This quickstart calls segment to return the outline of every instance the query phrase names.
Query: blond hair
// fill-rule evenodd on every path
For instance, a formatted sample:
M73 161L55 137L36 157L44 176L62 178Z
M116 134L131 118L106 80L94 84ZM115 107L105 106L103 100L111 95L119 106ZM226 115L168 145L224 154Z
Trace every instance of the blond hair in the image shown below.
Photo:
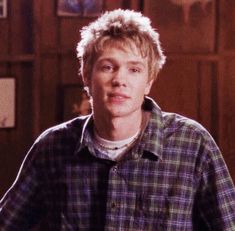
M114 44L124 47L130 46L130 48L135 45L142 57L147 57L148 61L149 80L156 78L159 71L165 63L165 57L161 48L159 38L159 34L152 28L150 19L142 15L141 13L130 10L117 9L113 11L107 12L100 17L98 19L87 26L83 27L81 31L81 39L77 46L77 56L80 60L81 65L80 70L83 80L83 81L90 78L93 65L99 55L105 48L107 44L116 46Z

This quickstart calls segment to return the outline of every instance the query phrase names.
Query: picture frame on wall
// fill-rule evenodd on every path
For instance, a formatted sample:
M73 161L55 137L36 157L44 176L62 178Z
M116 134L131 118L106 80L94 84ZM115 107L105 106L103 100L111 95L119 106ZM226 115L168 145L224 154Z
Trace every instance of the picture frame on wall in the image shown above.
M71 84L73 85L64 85L62 89L63 93L62 95L63 97L62 121L67 121L74 118L78 116L82 116L87 115L91 113L91 107L90 103L89 98L86 91L83 88L83 86L75 84Z
M76 17L77 16L90 17L94 17L98 16L102 13L103 9L103 4L104 4L103 0L57 0L57 15L60 16L72 16Z
M7 128L13 128L15 127L15 123L16 99L16 82L15 78L11 77L0 77L0 129Z
M7 0L0 0L0 18L6 18L7 16Z

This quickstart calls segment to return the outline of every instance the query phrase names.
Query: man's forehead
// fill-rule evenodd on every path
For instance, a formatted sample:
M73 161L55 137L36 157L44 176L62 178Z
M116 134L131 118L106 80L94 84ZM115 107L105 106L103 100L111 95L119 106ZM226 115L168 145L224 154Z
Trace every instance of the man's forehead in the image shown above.
M122 41L123 42L117 41L110 41L105 44L104 45L100 51L98 55L99 57L105 55L103 54L107 55L113 48L113 50L116 49L120 51L128 54L132 54L136 56L137 57L141 58L145 58L147 57L143 57L141 50L134 42L129 42L131 41L126 42L126 43Z
M97 60L98 62L105 61L113 61L117 60L134 64L143 64L143 65L147 62L146 58L142 57L141 53L137 50L137 47L135 50L131 49L128 47L118 47L114 46L112 47L107 47L98 55Z
M105 49L115 48L123 50L127 52L134 51L138 51L140 50L139 46L135 43L135 41L129 38L121 38L119 39L105 39L103 43L102 42L101 50L107 50Z

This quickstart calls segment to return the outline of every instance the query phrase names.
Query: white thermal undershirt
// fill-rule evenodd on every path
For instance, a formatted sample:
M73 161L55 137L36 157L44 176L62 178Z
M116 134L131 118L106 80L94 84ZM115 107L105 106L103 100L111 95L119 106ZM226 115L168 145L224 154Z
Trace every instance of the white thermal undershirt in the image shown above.
M130 147L138 137L140 132L140 129L137 133L132 136L128 138L123 140L113 141L108 140L103 138L98 135L96 131L94 133L95 143L94 141L95 148L102 152L104 154L108 156L109 156L109 158L113 160L117 160L126 150L130 148ZM106 147L108 148L105 148Z

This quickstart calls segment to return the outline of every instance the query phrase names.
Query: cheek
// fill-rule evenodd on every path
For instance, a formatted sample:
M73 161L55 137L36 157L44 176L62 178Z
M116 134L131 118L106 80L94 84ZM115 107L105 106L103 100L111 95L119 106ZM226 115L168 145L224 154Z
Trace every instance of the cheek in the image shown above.
M145 95L148 95L150 92L152 85L154 81L152 80L146 83L145 91Z
M139 86L136 90L138 95L142 96L143 95L147 94L149 90L149 85L145 83L147 82L142 82L144 83L139 84Z
M92 81L90 85L90 87L92 94L93 97L98 97L100 98L103 94L104 90L103 89L103 84L101 82L97 81Z
M151 88L149 87L151 86L147 86L144 90L144 94L147 95L149 94Z

